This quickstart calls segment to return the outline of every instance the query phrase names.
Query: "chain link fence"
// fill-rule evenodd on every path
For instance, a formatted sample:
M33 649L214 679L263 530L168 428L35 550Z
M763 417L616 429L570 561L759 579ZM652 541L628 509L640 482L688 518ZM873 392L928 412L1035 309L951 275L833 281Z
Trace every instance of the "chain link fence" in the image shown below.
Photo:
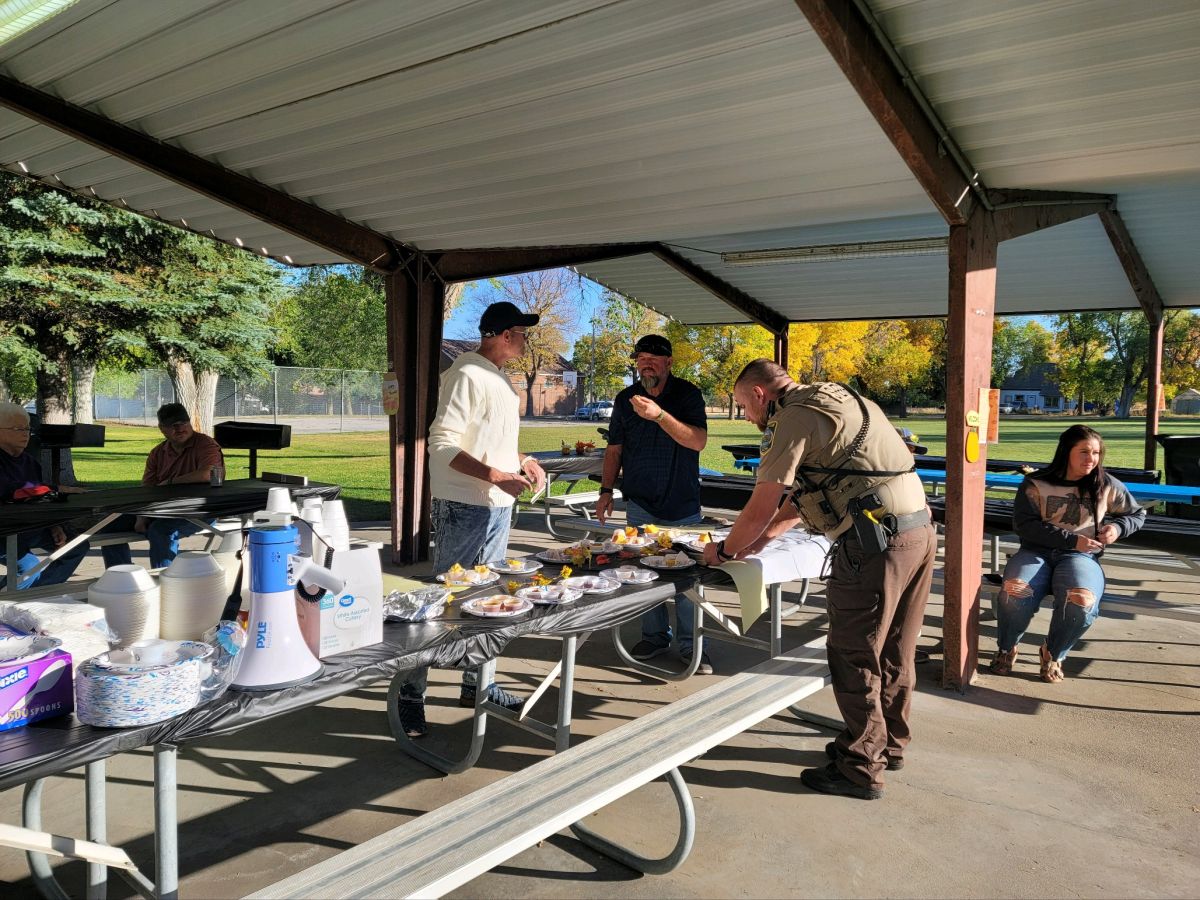
M268 421L275 423L300 424L310 431L341 431L386 430L388 423L382 407L381 373L357 370L275 367L261 377L245 379L220 378L217 385L214 418L218 421L230 419ZM94 400L94 418L133 424L154 424L156 411L162 404L176 400L172 383L164 371L143 370L138 372L98 372L95 383Z

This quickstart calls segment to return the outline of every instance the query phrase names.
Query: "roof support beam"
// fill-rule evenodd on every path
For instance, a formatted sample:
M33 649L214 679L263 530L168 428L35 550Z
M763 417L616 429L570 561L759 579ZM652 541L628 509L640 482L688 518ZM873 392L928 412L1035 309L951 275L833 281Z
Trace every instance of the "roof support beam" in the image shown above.
M387 307L389 368L396 375L400 386L399 409L390 419L392 558L396 564L410 564L428 559L430 546L430 490L426 449L429 428L436 408L444 305L444 283L430 271L422 257L418 257L409 264L389 275L385 283Z
M1147 406L1144 463L1146 469L1157 469L1157 435L1162 397L1161 370L1164 333L1164 303L1122 218L1115 208L1099 214L1105 230L1150 326L1149 343Z
M987 194L994 212L997 240L1001 242L1091 215L1101 214L1111 209L1115 201L1112 196L1102 194L1029 190L989 190Z
M584 264L652 252L655 245L646 243L631 243L546 247L512 248L436 251L427 254L440 277L446 282L459 282Z
M775 335L787 334L788 322L783 315L771 309L753 297L659 243L653 247L652 253L675 270L714 295Z
M219 166L200 157L9 78L0 76L0 105L136 165L357 263L386 272L397 263L396 243L385 236Z
M798 6L845 75L947 223L953 225L963 225L970 211L972 184L951 156L961 156L940 124L919 103L908 74L874 21L865 16L858 3L847 0L795 0Z
M970 448L987 424L968 425L968 413L978 410L980 393L990 385L998 244L993 215L978 207L965 225L951 225L949 243L949 312L947 326L946 524L943 686L963 691L970 684L977 665L986 464L986 445L979 446L977 454Z

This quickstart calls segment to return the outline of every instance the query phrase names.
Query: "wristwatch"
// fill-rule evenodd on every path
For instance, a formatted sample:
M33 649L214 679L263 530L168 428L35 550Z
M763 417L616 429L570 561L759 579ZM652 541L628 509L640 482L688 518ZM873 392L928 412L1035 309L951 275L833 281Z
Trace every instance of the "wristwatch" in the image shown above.
M731 555L727 555L725 552L725 548L726 542L723 540L716 545L716 552L719 561L733 561L735 557Z
M609 494L613 494L614 490L612 487L601 487L598 492L600 495Z
M666 415L666 411L660 408L660 412L655 420L657 423L661 423Z

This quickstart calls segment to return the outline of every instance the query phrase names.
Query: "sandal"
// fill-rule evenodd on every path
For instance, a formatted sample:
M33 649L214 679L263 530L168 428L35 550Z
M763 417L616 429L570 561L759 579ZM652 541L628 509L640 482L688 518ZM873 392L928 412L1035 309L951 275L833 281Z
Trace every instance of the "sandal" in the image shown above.
M1044 682L1051 683L1061 683L1065 678L1060 661L1051 658L1047 646L1043 645L1040 649L1041 667L1041 678Z
M990 670L993 674L1002 675L1010 675L1017 656L1017 649L1015 646L1008 651L997 650L996 654L990 665Z

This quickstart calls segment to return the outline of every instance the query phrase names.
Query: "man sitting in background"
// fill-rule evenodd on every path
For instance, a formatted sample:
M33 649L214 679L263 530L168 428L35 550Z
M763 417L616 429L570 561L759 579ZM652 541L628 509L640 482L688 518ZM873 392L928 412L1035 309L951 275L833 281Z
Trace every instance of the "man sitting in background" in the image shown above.
M36 497L39 488L45 488L41 464L26 449L30 439L30 419L25 409L14 402L0 402L0 503L21 502L24 496ZM35 547L51 552L64 545L69 539L63 527L57 525L18 535L18 589L27 589L35 584L48 585L61 584L70 578L90 548L86 541L77 544L39 573L26 579L23 574L38 565L39 557L30 551ZM60 486L59 491L65 493L83 492L80 487ZM8 578L2 578L0 584L5 584ZM1 553L0 560L8 562Z
M141 482L143 486L202 483L208 484L213 466L224 466L222 450L215 440L193 430L187 409L181 403L166 403L157 412L158 427L165 439L151 451L147 459ZM126 515L109 524L101 533L132 530L146 534L149 544L149 558L151 569L168 566L179 552L179 540L202 530L200 525L182 518L154 518ZM128 544L115 544L101 548L106 567L133 562Z

